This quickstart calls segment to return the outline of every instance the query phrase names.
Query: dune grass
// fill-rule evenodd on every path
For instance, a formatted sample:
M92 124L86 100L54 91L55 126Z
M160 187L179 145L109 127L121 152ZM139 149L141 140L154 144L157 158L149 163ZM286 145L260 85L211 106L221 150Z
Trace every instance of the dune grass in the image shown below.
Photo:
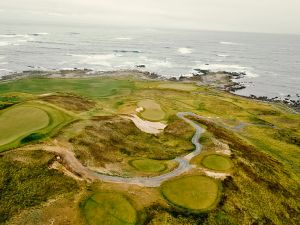
M17 106L19 107L14 107L5 111L0 114L0 131L1 129L0 138L0 146L7 144L17 139L22 136L29 134L37 130L41 129L45 127L50 123L50 119L47 113L41 109L28 106Z
M224 156L215 154L210 154L212 155L208 155L203 158L201 164L205 167L209 169L220 171L226 171L231 169L232 168L232 164L229 158L228 158Z
M165 113L161 108L161 106L155 101L150 99L146 99L144 100L143 100L138 103L138 107L142 107L145 109L140 114L142 118L152 121L159 121L165 118Z
M217 181L211 178L204 176L200 176L194 175L196 176L191 176L181 177L167 182L163 184L161 188L163 196L172 204L181 208L194 211L204 211L209 210L215 207L220 195L219 185Z
M87 199L82 205L82 212L86 220L89 225L132 225L136 224L137 220L137 214L135 209L132 205L122 194L111 192L100 192L94 194Z
M136 159L138 160L133 160L129 162L131 166L132 166L136 169L143 172L160 172L164 171L167 167L163 162L157 160L147 159Z

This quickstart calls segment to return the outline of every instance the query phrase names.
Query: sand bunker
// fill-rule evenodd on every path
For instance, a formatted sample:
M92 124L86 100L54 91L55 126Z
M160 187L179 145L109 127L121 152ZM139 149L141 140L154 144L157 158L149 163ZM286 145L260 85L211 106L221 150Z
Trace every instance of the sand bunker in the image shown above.
M142 131L147 133L154 134L158 134L162 132L167 125L164 124L160 122L153 122L145 120L144 120L140 118L136 115L132 115L130 116L126 116L126 118L130 119L136 126L138 128Z

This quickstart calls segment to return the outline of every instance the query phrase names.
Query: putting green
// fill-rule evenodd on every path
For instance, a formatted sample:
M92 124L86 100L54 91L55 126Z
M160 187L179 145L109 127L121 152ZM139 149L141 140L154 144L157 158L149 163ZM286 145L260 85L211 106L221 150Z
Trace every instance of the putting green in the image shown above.
M4 145L9 143L19 138L32 132L36 131L45 127L49 124L50 120L48 114L43 110L38 108L27 106L17 106L19 107L14 107L10 109L6 110L0 114L0 145Z
M132 225L136 224L137 218L137 214L134 208L126 198L122 195L118 193L110 193L100 192L102 193L97 193L93 195L84 202L82 209L83 209L83 213L86 219L88 224L93 225Z
M186 91L191 91L196 89L195 85L191 84L175 83L165 83L167 84L162 84L158 86L159 88L168 89L172 89Z
M136 169L140 171L147 172L160 172L165 170L166 169L166 165L163 163L159 161L150 159L136 159L138 160L134 160L130 161L130 165L134 167Z
M204 176L186 176L172 180L167 182L162 185L162 193L165 198L170 202L175 205L183 208L192 210L197 211L202 211L212 209L216 204L219 197L219 186L217 181L211 178Z
M201 164L205 167L209 169L223 171L229 170L232 166L232 163L229 158L222 156L223 155L211 154L213 155L208 155L203 158L201 162Z
M146 100L143 100L138 103L138 107L143 107L144 109L145 110L141 112L141 116L145 119L152 121L159 121L165 118L165 112L161 109L160 105L153 100L149 99L144 99Z

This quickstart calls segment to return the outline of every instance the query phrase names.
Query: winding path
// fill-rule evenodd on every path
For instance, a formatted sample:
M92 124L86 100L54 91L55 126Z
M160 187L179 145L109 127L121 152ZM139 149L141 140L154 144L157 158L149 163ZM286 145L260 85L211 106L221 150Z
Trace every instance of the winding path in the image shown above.
M182 119L193 127L195 128L195 132L191 141L195 146L195 150L187 155L182 157L178 157L173 160L178 163L178 167L172 171L168 173L157 176L151 177L140 177L128 178L108 175L100 174L94 171L91 171L95 177L103 181L110 182L118 183L135 184L140 186L151 187L156 187L160 186L162 182L166 181L172 178L180 175L192 168L190 164L190 160L194 157L201 153L202 147L203 146L199 143L199 139L204 130L197 124L191 120L186 118L185 116L194 116L199 117L195 114L190 112L180 112L176 115L181 119Z

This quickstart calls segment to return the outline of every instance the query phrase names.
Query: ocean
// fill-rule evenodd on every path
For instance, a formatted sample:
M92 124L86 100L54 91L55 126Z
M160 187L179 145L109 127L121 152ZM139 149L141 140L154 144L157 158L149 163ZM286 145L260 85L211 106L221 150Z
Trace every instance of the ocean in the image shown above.
M196 69L207 69L213 71L246 72L246 76L238 81L247 87L235 93L246 96L251 95L273 97L277 96L283 98L288 95L293 99L299 99L300 91L300 35L294 35L225 32L178 30L169 30L140 28L96 27L79 27L46 25L40 26L26 25L0 25L0 76L12 73L31 70L54 70L78 68L85 68L97 71L108 71L124 69L135 69L139 65L146 65L142 70L154 72L167 77L177 77L194 73Z

